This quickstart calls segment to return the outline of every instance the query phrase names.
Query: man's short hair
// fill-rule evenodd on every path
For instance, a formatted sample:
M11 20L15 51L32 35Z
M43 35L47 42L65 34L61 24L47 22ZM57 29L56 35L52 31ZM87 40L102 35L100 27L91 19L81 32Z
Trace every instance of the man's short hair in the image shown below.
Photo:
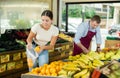
M94 15L91 19L92 21L96 21L98 24L102 21L101 20L100 16L96 15Z

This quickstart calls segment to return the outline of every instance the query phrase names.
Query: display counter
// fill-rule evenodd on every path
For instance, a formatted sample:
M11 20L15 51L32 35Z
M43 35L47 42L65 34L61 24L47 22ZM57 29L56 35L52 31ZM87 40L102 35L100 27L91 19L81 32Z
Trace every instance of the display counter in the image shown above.
M25 51L25 49L23 50L18 50L3 52L0 53L0 78L18 78L20 77L22 73L24 73L28 72L27 59ZM56 44L54 50L49 51L49 58L50 62L58 60L62 60L63 59L68 58L69 54L72 50L73 48L73 44L70 42L64 42L66 43L62 43Z
M22 74L20 73L27 72L28 69L26 61L26 55L25 50L15 50L15 51L1 52L0 55L0 77L8 78L12 78L12 77L16 78L20 76Z

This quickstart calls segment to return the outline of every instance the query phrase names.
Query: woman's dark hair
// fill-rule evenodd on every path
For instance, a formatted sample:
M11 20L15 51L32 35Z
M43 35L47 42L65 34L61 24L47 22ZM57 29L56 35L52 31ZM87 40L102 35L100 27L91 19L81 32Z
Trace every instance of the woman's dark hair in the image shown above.
M101 20L100 16L96 15L94 15L91 19L92 21L96 21L98 24L102 21Z
M52 11L48 10L44 10L46 11L42 11L44 12L40 15L43 16L47 16L52 20L53 19L53 15Z

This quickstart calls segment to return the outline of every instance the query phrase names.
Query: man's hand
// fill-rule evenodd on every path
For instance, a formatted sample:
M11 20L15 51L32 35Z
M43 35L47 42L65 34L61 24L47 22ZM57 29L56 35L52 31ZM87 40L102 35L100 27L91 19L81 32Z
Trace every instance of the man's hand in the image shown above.
M101 50L100 46L99 48L98 46L96 49L96 52L100 52Z
M89 50L84 47L82 50L84 51L82 52L86 54L90 51Z
M80 43L76 44L83 50L83 54L84 52L85 54L89 52L89 50Z

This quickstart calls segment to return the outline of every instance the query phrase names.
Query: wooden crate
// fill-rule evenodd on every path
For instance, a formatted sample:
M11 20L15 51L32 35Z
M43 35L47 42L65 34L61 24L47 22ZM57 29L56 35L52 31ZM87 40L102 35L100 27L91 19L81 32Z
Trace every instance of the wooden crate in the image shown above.
M0 73L6 71L6 64L1 64L0 67Z
M10 55L8 54L4 54L6 55L1 55L0 58L1 63L9 62L10 60Z
M13 56L13 60L20 60L21 58L21 52L17 52L19 53L14 53Z
M15 69L18 69L23 67L23 60L22 60L15 62Z
M11 62L7 63L7 70L11 70L15 69L15 62Z
M23 52L22 53L22 58L27 58L26 51L25 51Z
M73 49L73 44L69 42L67 43L65 43L61 44L63 43L56 45L55 51L54 52L50 52L49 55L49 61L51 62L59 60L62 60L68 58L70 53Z
M105 47L113 47L117 45L115 44L120 44L120 40L105 40Z

